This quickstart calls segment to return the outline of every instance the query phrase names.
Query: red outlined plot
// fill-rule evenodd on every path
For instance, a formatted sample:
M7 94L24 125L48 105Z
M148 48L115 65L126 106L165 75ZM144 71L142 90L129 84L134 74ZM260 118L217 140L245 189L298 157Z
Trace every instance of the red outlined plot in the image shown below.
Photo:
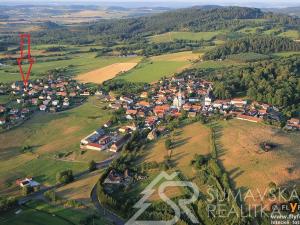
M18 64L20 72L25 88L27 87L32 67L33 63L34 65L34 60L31 56L30 46L31 42L30 38L30 34L20 34L20 58L17 59ZM25 77L25 75L22 68L22 62L23 60L27 60L29 64L29 65L27 72ZM24 49L25 39L27 39L27 56L24 56Z

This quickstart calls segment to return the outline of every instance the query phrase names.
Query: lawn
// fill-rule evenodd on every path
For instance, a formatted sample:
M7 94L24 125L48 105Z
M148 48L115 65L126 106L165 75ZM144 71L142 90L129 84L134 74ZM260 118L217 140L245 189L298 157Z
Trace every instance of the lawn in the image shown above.
M5 214L0 218L0 225L6 225L10 224L17 225L54 225L52 224L59 225L66 225L79 224L81 220L85 218L92 213L90 211L82 209L77 209L65 208L60 205L50 205L44 202L40 201L34 201L27 203L25 207L21 207L22 211L18 214L15 214L13 211ZM100 225L109 224L108 222L100 218L98 218L93 221L90 224Z
M172 153L171 159L175 165L175 167L181 171L187 176L191 178L195 174L190 164L193 159L195 154L199 154L206 155L211 153L210 144L210 129L199 123L193 123L182 128L175 130L171 136L174 146ZM164 145L166 138L161 138L161 139L148 148L146 153L145 160L149 162L155 161L159 163L164 161L167 155L167 151Z
M241 188L243 190L249 189L253 191L258 189L263 193L270 182L274 182L278 185L287 186L291 186L295 181L299 186L300 170L300 148L299 150L300 142L299 133L286 133L276 128L261 124L256 124L250 122L235 120L221 122L221 128L220 132L221 136L218 141L220 145L218 149L219 159L233 181L236 188ZM260 143L265 141L271 142L277 145L277 147L270 151L266 152L260 150Z
M45 75L49 70L62 67L69 67L70 73L74 75L87 72L107 66L115 63L128 62L135 62L139 61L139 57L134 58L114 57L95 57L97 53L82 53L78 54L69 54L70 59L62 60L57 60L45 62L39 62L39 58L37 58L35 63L32 68L31 78L34 79ZM0 71L0 82L12 82L17 80L21 80L21 77L19 73L18 66L16 65L14 66L9 66L3 67ZM27 65L24 65L23 71L27 71Z
M164 42L169 42L173 41L177 39L184 40L194 40L192 41L201 40L208 41L213 39L215 36L223 32L219 31L215 31L217 32L170 32L157 35L150 37L150 40L157 43Z
M79 107L75 108L71 110L55 114L39 113L19 127L0 134L0 161L1 165L0 174L0 189L2 194L16 191L13 184L16 178L26 176L37 176L38 180L46 184L54 184L56 172L69 168L75 171L83 170L87 169L87 162L93 159L97 161L105 160L111 153L91 151L80 151L79 144L81 139L103 124L110 117L110 112L99 107L97 98L91 97L88 102ZM28 145L32 146L32 151L23 153L22 150L23 145ZM57 157L58 153L66 153L68 156L60 158Z

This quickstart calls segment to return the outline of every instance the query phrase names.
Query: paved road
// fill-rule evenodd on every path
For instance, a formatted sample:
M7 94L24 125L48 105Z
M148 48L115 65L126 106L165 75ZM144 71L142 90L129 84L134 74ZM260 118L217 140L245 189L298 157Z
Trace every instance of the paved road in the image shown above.
M18 202L20 205L25 203L33 199L39 199L43 198L43 195L46 191L59 188L67 184L64 183L60 183L52 186L41 188L42 189L29 195L20 199L19 200ZM107 167L115 158L119 157L119 156L118 152L111 157L103 161L97 163L97 169L101 169ZM85 175L86 175L91 172L89 170L85 170L85 171L78 173L74 175L74 179L75 181L78 180Z
M94 205L100 214L101 214L109 221L116 225L124 225L125 223L122 218L121 218L114 213L102 207L98 200L96 189L96 185L95 185L92 190L91 195L91 199ZM45 197L43 195L46 191L59 188L67 184L63 183L60 183L55 185L43 188L40 190L20 199L18 202L21 205L31 200L36 199L41 199ZM97 163L97 169L100 169L108 167L111 162L118 157L119 157L119 153L116 153L111 157L103 161ZM91 172L88 170L84 171L74 175L74 181L78 180L85 175L86 175Z

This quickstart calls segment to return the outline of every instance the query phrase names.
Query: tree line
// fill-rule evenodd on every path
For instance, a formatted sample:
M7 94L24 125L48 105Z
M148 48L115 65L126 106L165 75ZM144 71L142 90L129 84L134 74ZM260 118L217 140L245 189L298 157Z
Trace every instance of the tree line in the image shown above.
M223 59L230 55L235 54L251 52L264 54L268 54L276 52L285 51L300 51L300 44L288 38L271 36L260 35L258 36L250 36L246 37L236 40L229 41L223 45L219 47L215 48L208 52L204 55L204 59Z

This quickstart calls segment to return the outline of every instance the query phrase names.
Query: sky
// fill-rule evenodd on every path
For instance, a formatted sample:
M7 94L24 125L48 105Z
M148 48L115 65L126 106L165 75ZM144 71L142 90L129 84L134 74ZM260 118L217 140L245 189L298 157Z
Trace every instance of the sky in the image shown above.
M299 0L263 0L265 1L257 0L212 0L214 1L208 0L0 0L0 3L7 4L19 3L26 4L33 4L31 3L40 4L51 4L55 3L66 4L97 4L112 5L127 6L132 7L136 5L137 7L144 6L153 6L153 2L155 6L174 7L181 7L195 5L233 5L255 7L271 8L276 7L285 7L300 6Z

